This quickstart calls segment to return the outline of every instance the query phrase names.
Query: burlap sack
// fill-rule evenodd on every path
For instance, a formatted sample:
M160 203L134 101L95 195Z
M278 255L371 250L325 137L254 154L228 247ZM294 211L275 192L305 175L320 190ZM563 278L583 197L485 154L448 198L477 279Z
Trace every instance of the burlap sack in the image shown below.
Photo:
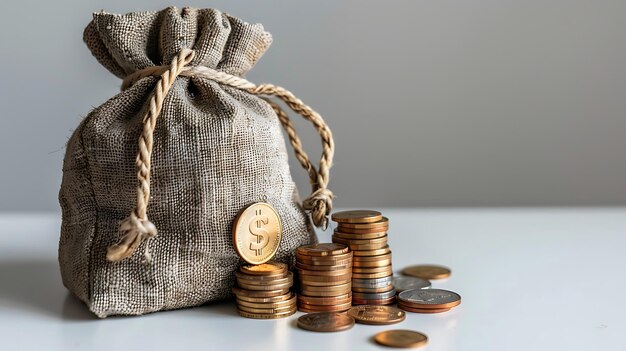
M59 198L63 213L59 250L59 261L64 284L99 317L119 314L130 315L194 306L230 297L234 272L242 262L234 250L231 237L233 219L242 208L254 202L269 202L277 211L283 224L283 238L276 256L277 260L292 264L295 247L317 241L305 210L310 210L316 225L325 225L333 194L326 189L333 151L332 136L320 116L284 89L270 85L255 85L242 78L268 48L272 37L258 24L249 24L213 9L168 8L162 11L121 14L96 13L84 32L84 40L96 59L111 72L124 80L123 91L92 111L81 123L68 142L63 169L63 178ZM287 116L278 106L254 95L274 95L313 123L322 137L324 152L319 171L311 165ZM310 173L313 195L301 205L289 168L281 124L285 127L299 161Z

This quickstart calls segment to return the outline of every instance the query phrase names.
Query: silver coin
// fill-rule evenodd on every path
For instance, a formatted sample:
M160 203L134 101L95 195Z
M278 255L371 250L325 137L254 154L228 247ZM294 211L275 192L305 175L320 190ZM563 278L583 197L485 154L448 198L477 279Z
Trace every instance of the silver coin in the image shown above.
M451 291L440 289L413 289L409 290L405 290L398 295L399 300L404 302L413 303L423 305L438 305L455 302L461 299L460 295Z
M431 282L427 280L419 278L406 276L397 276L393 278L393 284L397 292L401 292L406 290L417 289L427 289L431 287Z
M391 291L380 293L366 293L352 292L353 299L354 298L365 300L381 300L388 299L393 297L397 294L396 293L395 289L389 290Z
M392 283L392 276L388 276L381 278L368 279L356 278L352 279L352 284L354 287L369 288L380 288L388 286Z

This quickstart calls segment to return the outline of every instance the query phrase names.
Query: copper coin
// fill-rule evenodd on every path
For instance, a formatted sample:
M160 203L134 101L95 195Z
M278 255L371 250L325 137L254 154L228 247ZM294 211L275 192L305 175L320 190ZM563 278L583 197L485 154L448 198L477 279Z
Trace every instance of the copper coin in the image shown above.
M392 268L391 264L389 264L384 266L378 267L354 267L352 268L353 274L356 273L360 273L358 274L365 273L369 273L367 274L386 272L392 272Z
M353 237L359 238L363 235L375 235L379 237L387 233L389 229L384 227L379 228L367 229L355 229L349 228L337 227L333 232L333 234L341 234ZM364 237L360 239L365 239Z
M358 257L376 256L390 253L391 251L388 245L380 249L370 250L353 250L352 252L355 257L359 256Z
M296 262L296 268L303 270L314 271L330 271L345 270L351 267L351 264L339 265L309 265L298 262Z
M333 283L351 280L352 274L351 276L351 270L347 274L335 276L326 276L303 274L298 275L301 282L322 282Z
M385 260L375 261L357 261L353 262L353 273L356 268L374 268L379 267L390 266L392 262L390 258Z
M257 313L252 313L240 310L239 309L237 310L240 316L253 319L275 319L287 317L292 315L296 313L297 309L297 308L292 309L294 310L290 310L286 312L277 313L273 314Z
M300 289L300 294L302 295L318 297L329 297L346 294L347 293L351 291L350 287L348 289L332 291L312 291L305 289Z
M242 282L243 284L254 285L277 285L286 283L293 282L293 272L287 272L283 277L271 279L267 279L267 276L247 276L242 274L236 271L237 282ZM260 279L251 279L247 277L261 277L266 278L262 280Z
M425 309L413 308L400 303L398 303L398 307L401 309L409 312L427 314L440 313L449 311L452 308L432 309Z
M396 302L396 298L394 295L394 297L386 299L363 299L353 298L353 305L388 305L392 304Z
M381 221L383 218L381 213L377 211L369 210L351 210L349 211L345 211L337 212L333 213L331 217L333 221L344 223L368 223Z
M386 235L387 235L387 231L362 234L357 234L346 232L338 232L336 229L333 233L333 236L341 239L354 240L360 240L373 239L380 238Z
M371 279L387 277L392 275L392 271L390 269L389 271L378 273L354 273L353 272L352 277L356 279Z
M461 296L454 292L442 289L434 289L414 289L406 290L397 295L399 299L404 305L414 308L423 309L433 308L431 309L439 309L455 307L461 303Z
M345 294L332 297L315 297L300 295L298 295L298 301L303 302L308 304L319 305L325 305L330 303L339 302L339 303L346 302L352 298L351 292Z
M385 325L398 323L404 321L406 317L406 313L398 308L387 306L365 305L352 307L348 311L348 315L352 316L357 323L377 325Z
M240 272L249 275L270 276L274 277L284 275L288 272L288 266L284 263L273 261L268 262L256 265L245 265L240 267Z
M392 258L392 256L390 252L388 253L379 255L371 256L356 256L353 258L353 262L356 263L374 262L384 260L388 260Z
M402 270L402 274L416 277L429 280L446 278L451 275L451 270L447 267L435 265L417 265L408 267Z
M385 287L375 288L367 288L357 287L353 286L352 288L353 292L366 293L381 293L390 291L395 289L393 285L389 285Z
M333 235L332 240L334 241L332 242L340 243L351 246L362 246L367 245L386 244L387 242L387 235L374 239L362 239L364 240L356 239L345 239L339 238Z
M282 231L282 227L279 215L273 207L268 203L258 202L250 205L243 209L237 216L234 221L232 236L235 249L238 254L242 259L251 264L260 264L269 261L275 254L281 241Z
M302 259L298 257L296 262L299 264L310 266L327 267L331 266L335 266L352 265L353 261L352 258L339 260L327 261L316 261L304 259Z
M310 256L326 256L339 255L344 254L350 251L349 248L345 245L334 243L320 243L316 244L313 244L301 246L296 249L297 254L305 255Z
M351 305L347 305L343 307L341 306L338 307L334 306L319 307L309 308L299 306L297 309L301 312L308 313L329 312L344 313L351 308Z
M320 282L314 281L300 280L300 284L303 286L324 287L333 286L352 282L350 278L349 278L342 281L332 282Z
M335 285L331 286L307 286L304 284L300 284L305 286L303 287L310 291L341 291L352 288L351 287L351 282L347 282L349 283Z
M373 222L363 223L357 223L339 222L337 227L346 228L363 229L367 229L383 227L388 227L389 223L389 221L387 217L382 217L381 220Z
M382 242L384 243L373 244L361 245L352 244L348 244L351 250L356 251L368 251L382 249L388 246L386 242ZM333 241L336 240L333 237Z
M390 347L401 348L409 348L418 347L426 345L428 340L427 336L419 332L408 330L390 330L388 331L384 331L377 334L374 337L375 342L381 345Z
M236 299L239 303L239 301L243 301L251 303L276 303L285 301L290 299L296 296L294 293L290 292L289 293L282 295L271 297L253 297L238 295L237 294Z
M243 273L239 271L235 271L235 275L237 279L241 279L253 284L255 283L262 284L279 279L287 278L290 272L287 271L283 273L274 275L252 275Z
M253 291L234 287L232 290L234 294L238 296L251 297L271 297L283 295L289 293L289 288L279 290L265 291Z
M350 266L348 268L340 270L324 271L318 271L302 269L298 269L298 273L300 277L307 276L342 276L351 274L352 270Z
M304 255L296 252L296 260L303 260L315 262L320 264L324 264L330 262L345 260L352 259L353 257L352 253L349 251L345 253L327 256L316 256Z
M293 287L293 283L294 282L290 281L289 282L281 284L261 285L253 285L245 284L238 282L238 287L250 291L274 291L278 290L289 289L292 285Z
M319 332L332 332L346 330L352 328L355 322L354 318L344 313L328 312L319 312L317 313L309 313L298 318L298 327L307 330Z
M278 314L283 313L290 312L297 308L296 304L294 302L294 304L287 306L275 308L255 308L242 305L238 305L237 307L239 311L242 311L250 313L271 314Z

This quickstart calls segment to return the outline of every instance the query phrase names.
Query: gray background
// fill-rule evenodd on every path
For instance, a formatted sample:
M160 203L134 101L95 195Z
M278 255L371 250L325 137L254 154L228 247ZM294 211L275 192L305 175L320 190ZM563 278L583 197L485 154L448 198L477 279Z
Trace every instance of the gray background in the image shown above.
M324 1L99 1L58 0L52 1L0 1L0 65L4 68L0 80L0 211L58 210L57 199L65 141L89 110L117 93L120 81L98 64L82 43L82 31L94 11L123 12L160 9L169 5L218 8L251 22L261 22L274 36L274 44L247 78L255 82L270 82L287 87L322 114L334 131L337 151L331 184L340 207L424 206L626 205L626 1ZM312 129L300 120L297 124L310 155L319 155L319 143ZM306 174L292 158L292 171L304 195L308 192Z

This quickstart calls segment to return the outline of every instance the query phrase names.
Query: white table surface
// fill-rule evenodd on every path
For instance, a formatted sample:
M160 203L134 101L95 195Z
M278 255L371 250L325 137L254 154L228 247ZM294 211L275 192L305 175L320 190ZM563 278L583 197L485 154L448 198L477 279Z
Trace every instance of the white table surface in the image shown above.
M434 281L432 286L454 290L463 296L462 304L449 312L435 315L409 314L405 322L389 326L356 325L349 331L333 333L316 333L297 329L296 320L302 313L280 320L251 320L237 316L233 302L182 310L156 313L139 317L115 317L102 320L93 317L82 304L68 293L61 284L56 257L60 220L58 214L0 214L0 350L300 350L384 350L370 340L379 331L398 328L419 330L430 338L426 350L626 350L626 209L590 209L382 209L390 219L389 239L396 271L407 265L421 263L437 263L452 267L453 275L445 281ZM320 234L321 242L329 241L330 232Z

